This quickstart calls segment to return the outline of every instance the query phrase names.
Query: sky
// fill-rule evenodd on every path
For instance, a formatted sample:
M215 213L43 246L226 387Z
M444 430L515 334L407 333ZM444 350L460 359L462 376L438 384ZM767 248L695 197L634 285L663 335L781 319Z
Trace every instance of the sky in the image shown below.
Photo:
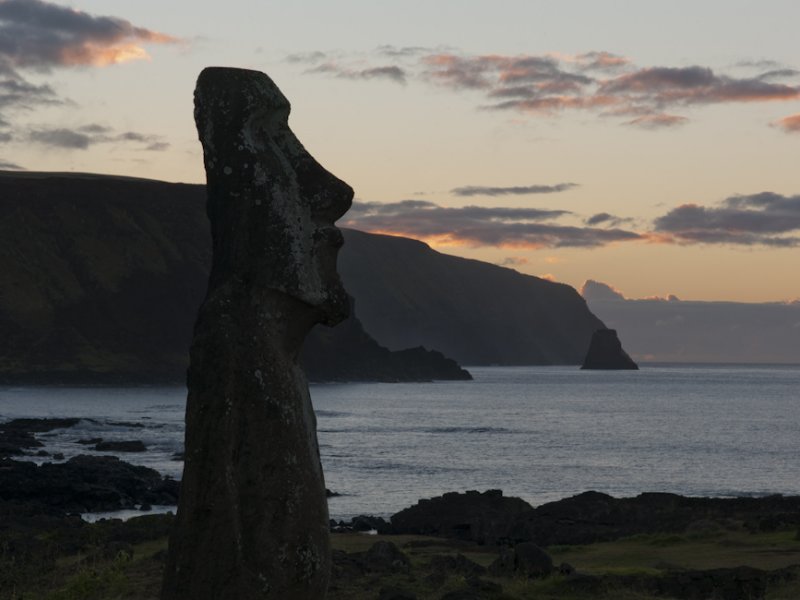
M796 34L800 5L796 0L684 0L440 1L295 0L291 2L82 0L72 3L37 0L0 0L0 169L93 172L197 183L205 181L192 112L192 91L203 66L220 65L256 69L268 73L292 103L291 127L320 163L355 188L356 203L340 225L421 239L440 251L491 262L579 287L588 279L606 282L631 298L674 295L682 299L788 303L800 297L800 64Z

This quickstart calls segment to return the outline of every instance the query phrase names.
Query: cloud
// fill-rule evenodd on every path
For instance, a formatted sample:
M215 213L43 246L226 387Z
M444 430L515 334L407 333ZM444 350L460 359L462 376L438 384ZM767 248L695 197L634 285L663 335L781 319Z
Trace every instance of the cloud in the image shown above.
M129 131L121 133L115 133L111 128L97 124L89 124L72 129L61 127L53 128L43 127L30 130L27 135L28 141L61 150L85 150L96 144L112 143L123 144L129 143L143 145L144 150L157 151L166 150L170 146L159 136Z
M618 226L622 224L632 222L632 219L628 218L622 218L605 212L601 212L591 216L583 221L588 225L594 225L607 224L613 226Z
M152 30L135 26L127 20L109 16L96 16L64 6L39 0L3 0L0 4L0 57L9 65L15 68L33 68L44 69L67 66L102 66L133 60L147 59L148 55L143 46L147 44L173 44L179 42L177 38Z
M61 126L40 126L31 128L19 125L19 119L9 117L9 113L32 110L47 105L71 105L70 101L62 98L52 86L46 83L35 84L28 80L26 70L45 74L55 68L90 66L103 66L134 60L150 58L143 46L150 44L172 44L180 42L178 38L134 25L126 20L109 16L98 16L42 0L0 0L0 126L11 127L10 123L16 123L11 132L3 132L3 141L27 141L59 149L84 150L98 143L145 143L145 149L158 150L165 149L168 145L158 136L144 136L130 132L116 135L111 129L98 125L88 125L72 129Z
M311 64L319 62L326 59L326 54L320 51L313 51L311 52L304 52L291 54L285 57L285 61L289 63Z
M516 256L505 257L505 259L499 263L502 266L510 267L527 265L530 260L524 257Z
M643 299L627 299L620 297L614 288L605 284L593 282L600 286L598 295L584 294L591 310L609 326L616 329L626 348L633 356L668 362L789 363L800 364L800 346L797 341L798 330L794 327L800 322L800 304L774 303L701 302L679 299L673 295ZM607 295L602 294L602 287L612 292Z
M442 207L432 202L420 200L406 200L393 203L360 202L356 204L341 222L342 226L378 233L405 236L424 240L436 245L459 245L477 247L527 248L532 249L548 247L597 247L617 242L643 240L643 236L634 232L617 229L586 228L556 224L550 221L572 214L568 211L531 208L518 208L469 206L458 208Z
M328 62L312 68L306 71L312 73L327 73L342 79L361 80L387 79L403 85L406 83L406 72L400 67L392 65L359 69L354 69L343 67L335 63Z
M615 70L623 68L629 65L631 61L627 58L604 51L599 52L589 52L575 56L575 61L583 68L587 70Z
M581 296L588 301L595 301L599 300L608 301L625 300L625 296L619 291L608 284L589 279L585 281L580 291Z
M30 110L38 106L58 104L63 103L51 86L46 84L37 85L29 82L20 75L12 70L0 71L0 110Z
M465 186L452 189L450 193L457 196L467 197L476 196L524 195L541 194L557 193L569 190L579 186L574 183L561 183L554 185L535 185L503 187L479 186Z
M736 78L718 75L709 68L698 66L680 68L656 67L640 69L632 73L625 74L602 83L599 89L600 93L622 97L636 105L642 105L655 108L676 105L785 100L792 100L800 98L800 87L768 82L759 77L751 78Z
M93 139L91 135L74 130L63 128L55 128L51 129L41 129L31 131L29 135L29 141L57 148L66 149L77 149L86 150L93 143Z
M413 80L447 88L455 92L483 96L477 108L493 111L510 111L536 116L551 116L568 111L591 111L600 115L626 119L624 124L654 131L672 128L688 123L687 117L671 113L681 108L728 103L745 103L800 100L799 71L770 62L761 61L749 64L764 70L753 76L740 77L718 72L704 66L673 67L665 66L636 67L630 59L603 50L574 55L545 54L541 55L466 54L454 50L434 51L420 47L397 48L383 45L375 52L382 57L389 56L404 65L384 72L388 67L375 67L377 76L390 77L401 83ZM368 79L371 69L340 66L329 62L306 71L313 73L329 72L350 79Z
M661 113L657 114L644 115L627 122L626 124L633 126L651 130L656 129L671 128L683 125L689 121L686 117Z
M761 245L775 247L800 247L800 195L786 196L770 192L764 192L758 194L733 196L714 207L706 207L695 204L682 204L654 221L655 231L664 235L661 241L681 243L728 244L748 246Z
M800 133L800 112L780 119L772 123L772 125L781 128L787 133Z
M399 58L414 57L431 52L431 49L425 47L417 46L396 47L392 45L382 45L377 47L376 51L380 54L394 58Z
M7 170L25 170L24 168L14 163L1 159L0 160L0 169Z
M734 66L738 67L747 68L752 68L760 70L767 69L774 69L781 68L782 65L776 61L767 59L760 60L745 60L737 62Z

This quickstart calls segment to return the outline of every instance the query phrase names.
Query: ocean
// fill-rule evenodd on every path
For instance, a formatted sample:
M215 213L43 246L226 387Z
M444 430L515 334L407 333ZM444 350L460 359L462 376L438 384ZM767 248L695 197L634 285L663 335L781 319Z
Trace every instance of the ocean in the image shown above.
M318 419L318 434L327 487L341 495L329 500L331 517L343 520L359 514L387 516L425 498L451 491L498 489L537 505L593 489L620 497L655 491L701 496L800 494L800 366L645 365L638 371L581 371L574 367L472 367L472 382L315 384L310 388ZM0 421L23 417L82 417L78 426L39 435L48 453L62 452L65 458L90 451L76 440L99 437L109 440L143 440L149 451L120 455L123 460L152 467L164 474L180 479L185 391L182 387L0 387Z

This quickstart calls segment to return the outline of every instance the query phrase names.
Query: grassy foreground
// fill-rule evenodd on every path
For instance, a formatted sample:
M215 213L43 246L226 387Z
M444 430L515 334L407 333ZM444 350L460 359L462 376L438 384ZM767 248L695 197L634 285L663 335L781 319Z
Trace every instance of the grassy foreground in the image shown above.
M765 593L757 596L772 600L795 600L800 598L800 569L785 569L800 564L800 541L795 530L752 533L742 529L711 530L681 535L641 535L612 542L575 546L555 546L547 549L556 566L567 562L576 572L571 575L556 574L541 580L514 576L497 577L466 572L462 565L487 567L498 557L498 548L420 536L380 536L351 533L333 533L334 570L329 597L333 600L376 600L380 598L456 599L461 598L560 600L597 598L601 600L641 600L676 597L652 592L647 582L691 571L739 567L744 565L767 571L782 569L788 576L768 584ZM77 522L40 524L36 527L0 526L0 600L157 600L166 549L166 535L171 519L166 516L144 516L125 522L109 521L88 525ZM379 541L391 542L406 557L392 564L367 564L357 560ZM446 558L460 555L468 559L455 568ZM714 596L725 599L735 597L722 592Z

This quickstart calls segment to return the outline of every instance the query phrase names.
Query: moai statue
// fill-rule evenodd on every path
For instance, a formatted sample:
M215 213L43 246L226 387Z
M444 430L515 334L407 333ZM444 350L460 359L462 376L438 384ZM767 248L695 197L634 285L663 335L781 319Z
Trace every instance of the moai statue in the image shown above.
M207 68L200 74L195 92L195 119L203 148L207 180L207 208L213 240L213 262L206 296L196 321L188 374L185 463L177 518L170 539L162 600L320 599L325 597L330 568L327 504L316 435L316 424L305 376L297 362L303 339L316 323L336 324L347 316L348 300L336 270L336 257L344 239L333 223L350 208L353 189L324 169L304 148L287 125L291 105L271 79L261 72L228 68Z

